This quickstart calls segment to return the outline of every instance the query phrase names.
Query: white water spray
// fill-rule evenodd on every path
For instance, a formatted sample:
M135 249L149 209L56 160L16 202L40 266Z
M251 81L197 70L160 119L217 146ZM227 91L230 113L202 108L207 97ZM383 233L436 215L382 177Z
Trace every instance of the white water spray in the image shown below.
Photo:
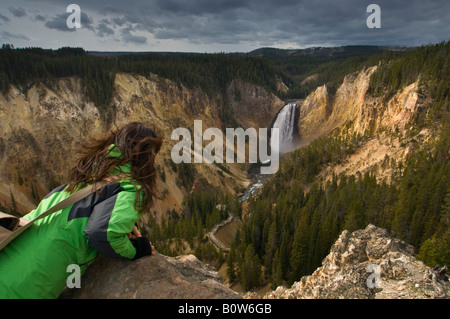
M279 132L280 152L283 153L290 150L292 148L292 144L294 135L295 123L295 115L297 104L295 103L289 103L284 106L282 110L278 113L277 117L273 125L273 128L279 128Z

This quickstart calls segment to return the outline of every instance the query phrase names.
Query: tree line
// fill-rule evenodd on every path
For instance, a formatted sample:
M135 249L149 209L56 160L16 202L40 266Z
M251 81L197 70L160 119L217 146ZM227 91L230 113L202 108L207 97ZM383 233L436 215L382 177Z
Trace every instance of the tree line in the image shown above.
M423 74L423 81L434 82L430 89L437 103L442 103L448 96L448 55L449 41L441 43L414 48L405 48L401 49L364 46L343 47L341 53L315 54L262 54L258 55L237 53L199 54L180 53L176 54L151 53L139 54L123 54L112 56L93 55L80 48L65 47L57 50L45 50L41 48L27 48L15 49L11 46L4 44L0 50L0 92L5 93L11 85L17 85L25 89L35 82L69 76L77 76L83 79L88 98L98 105L110 105L113 88L114 75L118 72L126 72L148 76L150 72L192 88L199 87L212 97L219 96L223 99L223 92L231 81L238 78L261 86L282 98L291 99L304 98L319 86L326 84L334 91L341 83L345 75L376 64L380 66L372 78L369 91L372 95L391 94L400 88L415 81L419 75ZM281 80L290 87L287 92L278 91L276 83Z
M388 51L383 54L380 60L380 64L376 72L372 75L368 91L373 96L382 96L387 100L401 88L413 83L419 79L420 93L427 96L433 100L432 105L428 116L430 120L444 120L443 115L447 116L449 112L450 80L450 41L431 45L423 46L403 52ZM445 120L449 120L448 116Z
M325 84L331 92L335 92L341 84L346 75L377 64L383 56L383 52L389 51L390 48L371 46L348 46L337 48L313 48L301 50L295 50L290 55L282 52L285 50L275 50L283 53L266 53L268 58L282 71L282 79L289 88L288 92L280 92L279 96L285 99L294 99L305 98L318 87Z
M152 73L173 81L179 85L183 85L191 89L198 88L213 98L218 100L222 107L219 114L224 126L234 127L236 122L228 107L229 102L226 90L231 81L238 79L258 85L273 93L277 93L277 82L282 76L281 71L265 57L258 57L245 54L227 54L223 53L213 54L172 54L164 53L122 54L110 56L89 53L80 48L63 48L56 50L45 50L41 48L22 48L16 49L9 45L4 44L0 50L0 92L6 94L12 85L16 86L24 93L33 85L42 82L51 86L55 84L56 79L67 77L77 77L82 80L83 87L86 94L86 100L95 103L106 116L114 110L110 108L114 89L114 83L115 75L120 72L143 75L147 77Z
M269 279L274 287L286 283L292 284L303 276L311 274L321 263L340 234L344 230L352 231L364 228L370 223L389 230L393 236L400 238L413 245L418 253L418 257L430 266L450 264L450 155L450 125L443 130L438 141L411 155L404 165L389 161L387 165L394 165L393 183L377 182L376 174L370 172L353 176L334 175L326 182L319 180L311 182L313 172L309 169L325 164L328 157L338 159L343 155L342 150L348 149L351 144L332 138L325 138L295 152L287 163L282 165L277 174L266 183L260 194L250 200L248 213L243 220L243 227L236 237L227 261L229 280L240 279L244 287L248 290L261 284L263 279ZM310 154L327 154L323 157L314 157ZM341 144L340 150L335 144Z
M90 54L81 48L63 48L56 50L46 50L39 48L22 48L16 49L9 45L4 45L0 50L0 92L5 94L13 84L25 93L32 85L42 82L51 85L59 78L75 76L82 80L87 100L93 102L103 110L110 106L114 89L114 81L116 73L121 72L143 75L147 77L152 73L171 80L189 88L199 88L211 97L218 99L226 106L228 102L226 93L226 89L232 80L239 79L253 83L261 86L270 92L277 93L277 79L281 76L279 71L267 58L250 56L245 54L167 54L157 53L135 54L125 54L114 56L106 56ZM225 106L219 115L226 124L233 124L233 117Z
M9 89L13 85L25 92L33 85L41 82L46 83L51 85L56 79L66 77L77 76L83 81L83 85L89 100L93 102L98 106L108 106L111 100L113 89L114 76L111 59L104 57L96 57L88 55L82 48L63 48L56 50L46 50L39 48L32 48L14 49L7 45L4 45L0 51L0 90L4 95Z

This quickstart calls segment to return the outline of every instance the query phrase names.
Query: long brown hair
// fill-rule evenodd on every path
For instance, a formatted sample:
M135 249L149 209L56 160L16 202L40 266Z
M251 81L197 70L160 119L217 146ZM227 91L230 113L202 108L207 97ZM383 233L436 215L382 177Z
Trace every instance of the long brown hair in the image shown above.
M68 191L72 192L79 187L84 187L89 184L95 184L103 181L109 177L114 169L118 169L127 163L131 163L131 180L141 186L140 190L137 186L136 195L135 209L141 213L150 209L155 193L156 172L154 164L156 155L159 151L162 144L162 139L155 130L139 122L132 122L100 139L92 138L83 146L79 153L80 155L77 164L69 173L69 182ZM116 146L122 155L119 156L111 156L111 147L112 143Z

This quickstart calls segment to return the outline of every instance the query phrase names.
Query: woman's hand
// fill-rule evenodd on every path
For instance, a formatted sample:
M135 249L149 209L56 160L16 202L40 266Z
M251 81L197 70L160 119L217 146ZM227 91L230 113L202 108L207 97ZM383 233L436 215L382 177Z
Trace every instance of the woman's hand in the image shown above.
M139 238L143 237L139 230L138 230L136 226L135 225L131 233L128 234L129 239L136 243L136 241L131 239L135 238ZM154 256L155 254L155 250L153 245L150 241L149 243L147 238L145 238L145 241L147 241L149 246L146 250L148 251L143 254L145 255L149 255ZM137 255L140 256L141 256L141 252ZM140 257L136 257L138 258Z
M142 235L136 226L134 226L132 232L128 234L129 239L133 238L133 236L136 237L142 237Z

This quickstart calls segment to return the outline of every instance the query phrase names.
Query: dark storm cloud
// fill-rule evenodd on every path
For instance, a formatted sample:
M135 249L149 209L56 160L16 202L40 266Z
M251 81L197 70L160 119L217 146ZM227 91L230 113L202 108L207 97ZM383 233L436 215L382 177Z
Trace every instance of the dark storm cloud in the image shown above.
M243 43L248 47L269 46L292 46L370 44L377 45L418 45L447 40L450 33L450 0L433 0L429 1L417 0L220 0L150 0L146 1L130 0L74 0L80 7L85 17L95 17L96 21L89 19L87 23L82 19L82 26L92 31L97 37L113 39L128 43L146 44L151 37L158 41L169 40L182 40L197 44L222 44L238 46ZM377 3L381 9L381 29L369 29L366 24L366 20L369 15L366 11L368 4ZM48 28L66 31L70 31L66 25L67 14L63 13L48 19L45 24ZM60 0L41 0L47 4L65 11L65 7ZM18 13L13 7L9 11L15 15L11 10Z
M67 23L67 19L71 13L69 12L70 13L65 13L59 14L47 21L45 24L46 27L51 29L55 29L61 31L65 31L69 32L71 31L75 31L75 29L73 28L68 28ZM93 31L94 29L93 25L93 21L85 12L81 11L81 24L82 28L86 28Z
M132 34L133 28L130 26L127 27L121 30L122 40L126 43L144 44L147 42L147 38L143 36L140 36Z
M103 19L100 23L96 28L96 34L100 37L114 35L114 30L108 26L110 23L107 19Z
M446 0L427 1L351 0L286 1L252 0L224 0L216 1L208 0L188 1L182 0L126 1L83 1L78 4L82 7L112 16L111 21L120 26L134 23L134 29L152 33L158 39L184 39L204 43L237 43L242 42L279 43L287 42L300 45L317 44L323 43L336 45L353 44L409 44L414 45L435 40L446 40L450 31L448 24L450 8L450 2ZM370 3L377 3L381 8L381 20L382 26L381 30L368 29L366 23L367 16L366 9Z
M2 20L4 22L9 22L10 20L8 17L1 14L0 15L0 20Z
M26 12L25 9L21 8L17 8L11 7L9 8L9 12L13 14L16 17L22 17L26 16Z
M176 0L154 0L155 5L159 10L169 12L180 14L196 15L201 14L209 13L210 14L222 14L227 11L232 10L242 9L246 7L249 1L235 0L221 0L217 1L201 0L194 1Z
M33 18L37 21L45 22L46 20L47 19L43 16L39 14L38 14Z

